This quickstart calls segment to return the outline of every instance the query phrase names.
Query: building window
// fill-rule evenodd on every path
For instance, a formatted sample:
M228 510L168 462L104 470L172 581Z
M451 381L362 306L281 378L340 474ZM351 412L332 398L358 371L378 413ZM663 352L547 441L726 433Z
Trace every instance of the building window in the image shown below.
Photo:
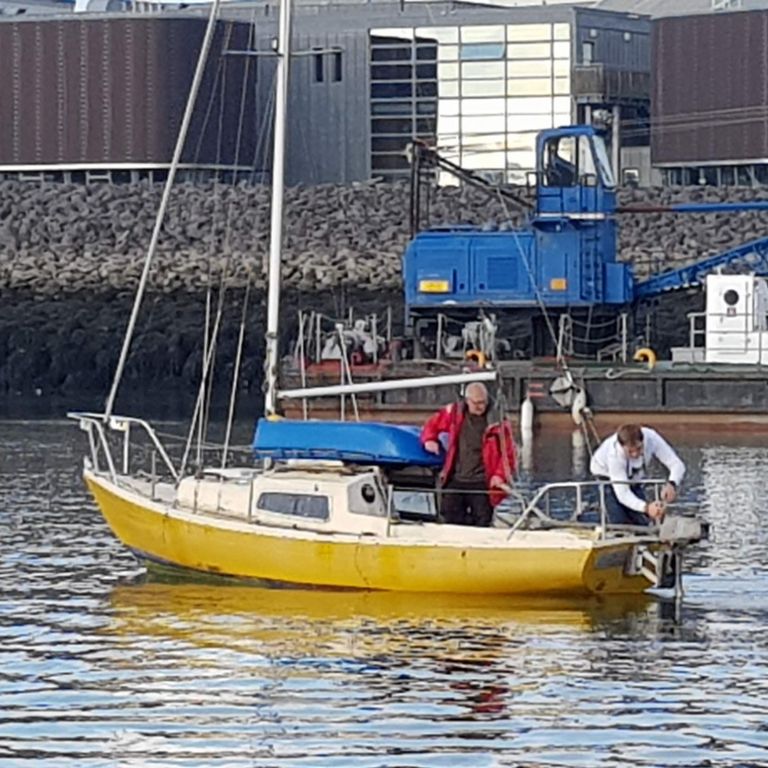
M595 46L594 42L590 41L584 41L582 44L582 63L586 65L592 64L594 61Z
M334 51L332 54L332 76L331 78L333 82L341 82L342 80L343 72L342 51Z
M434 144L437 115L437 92L438 49L436 41L416 34L410 29L382 30L388 34L371 34L369 64L370 80L371 172L375 175L390 178L406 175L410 169L406 153L407 146L416 139Z
M466 43L461 45L460 52L460 59L464 61L489 60L498 60L504 58L505 51L505 47L504 43Z
M640 172L638 168L633 168L624 168L622 172L622 180L624 185L636 187L640 184Z
M322 53L314 53L313 58L314 82L321 83L324 81L324 57Z
M435 146L445 158L479 173L513 183L525 183L526 173L535 168L535 143L537 131L571 123L571 24L522 24L372 29L369 33L370 115L370 154L372 174L392 179L409 173L405 150L407 144L417 138ZM441 172L438 183L455 184L455 179Z
M768 185L768 165L763 164L759 164L754 166L755 179L756 185Z

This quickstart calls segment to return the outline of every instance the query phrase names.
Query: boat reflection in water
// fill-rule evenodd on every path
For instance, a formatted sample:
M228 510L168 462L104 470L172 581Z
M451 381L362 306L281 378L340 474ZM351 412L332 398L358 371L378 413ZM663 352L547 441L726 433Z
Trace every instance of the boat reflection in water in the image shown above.
M115 587L110 594L113 622L110 628L127 636L163 635L195 644L215 643L250 651L296 654L300 651L346 653L353 649L359 654L403 651L412 657L421 637L430 654L452 647L456 650L468 637L478 654L491 653L520 635L612 629L621 632L640 623L652 623L663 616L667 605L648 595L572 598L382 592L275 589L215 583L172 583L163 576L150 575L145 582Z

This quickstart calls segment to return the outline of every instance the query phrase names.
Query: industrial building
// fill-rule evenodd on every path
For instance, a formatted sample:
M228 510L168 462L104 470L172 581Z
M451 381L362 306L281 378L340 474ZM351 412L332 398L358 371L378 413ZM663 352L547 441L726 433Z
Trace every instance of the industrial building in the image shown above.
M538 130L582 120L603 120L612 137L615 165L621 165L620 119L648 123L650 82L650 21L645 18L566 4L501 8L450 2L421 3L378 1L362 4L297 4L294 15L294 56L292 64L288 177L292 183L350 182L375 177L390 179L409 174L405 147L416 138L439 146L449 158L500 181L522 184L534 166L533 138ZM73 14L0 21L0 68L7 74L0 82L0 172L47 175L160 174L168 166L205 21L200 12L152 14ZM268 54L276 29L276 8L270 4L226 7L184 159L186 171L265 169L264 117L269 110L273 63ZM244 110L237 92L245 92L254 101ZM628 144L648 142L635 131Z
M5 175L68 181L91 180L132 181L155 173L161 179L169 166L205 27L205 20L197 16L175 17L170 15L88 16L71 14L58 18L33 18L0 24L0 129L0 169ZM254 85L258 72L245 57L224 57L225 49L247 49L252 32L249 24L231 21L219 23L182 161L183 169L198 171L232 168L236 163L235 146L239 150L243 169L256 167L254 130L238 135L239 114L246 111L257 121L259 112Z
M706 15L665 18L654 22L653 35L654 63L652 161L661 171L666 185L728 185L751 186L768 184L768 74L765 63L768 58L768 10L753 10L716 16Z
M686 15L768 5L768 0L600 0L586 1L498 0L494 3L396 0L297 0L294 7L294 54L291 74L288 183L345 183L374 178L393 180L410 174L406 148L415 139L438 147L446 158L499 182L523 184L534 169L534 137L539 130L577 122L596 123L608 136L615 176L620 183L657 183L657 164L670 184L716 177L685 169L705 167L690 151L707 148L669 129L681 97L693 113L703 70L693 63L706 54L685 43L686 29L738 29L740 12L663 18L673 7ZM181 11L177 5L155 4L153 12L112 11L119 0L27 0L0 0L0 176L74 180L163 178L170 162L205 25L205 3ZM269 133L274 63L269 52L278 27L275 2L225 4L182 160L182 174L191 177L224 176L260 180L269 177ZM736 178L758 180L757 156L738 165L755 165L751 171L734 171ZM655 76L656 124L651 142L651 72ZM733 57L743 55L741 42L731 36ZM651 30L657 56L652 61Z

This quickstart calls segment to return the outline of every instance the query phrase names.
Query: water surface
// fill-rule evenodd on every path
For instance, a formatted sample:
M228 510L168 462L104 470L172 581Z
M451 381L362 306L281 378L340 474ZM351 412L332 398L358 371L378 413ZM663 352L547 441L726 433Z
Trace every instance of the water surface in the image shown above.
M712 538L688 558L685 602L680 616L653 599L568 601L291 591L173 581L163 574L150 577L112 536L85 492L79 471L84 436L67 422L0 422L0 766L247 766L385 768L464 766L768 766L768 638L768 545L765 479L768 455L762 436L674 435L675 444L690 467L681 502L698 506L712 525ZM526 461L525 484L584 471L584 456L573 452L571 435L542 436Z

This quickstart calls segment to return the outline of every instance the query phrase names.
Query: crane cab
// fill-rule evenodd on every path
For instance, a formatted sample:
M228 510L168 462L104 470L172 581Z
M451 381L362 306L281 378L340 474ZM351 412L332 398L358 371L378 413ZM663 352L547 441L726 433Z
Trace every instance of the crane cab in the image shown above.
M566 217L571 219L596 220L615 214L616 204L615 182L604 139L592 126L569 126L541 132L537 137L536 204L536 217Z

